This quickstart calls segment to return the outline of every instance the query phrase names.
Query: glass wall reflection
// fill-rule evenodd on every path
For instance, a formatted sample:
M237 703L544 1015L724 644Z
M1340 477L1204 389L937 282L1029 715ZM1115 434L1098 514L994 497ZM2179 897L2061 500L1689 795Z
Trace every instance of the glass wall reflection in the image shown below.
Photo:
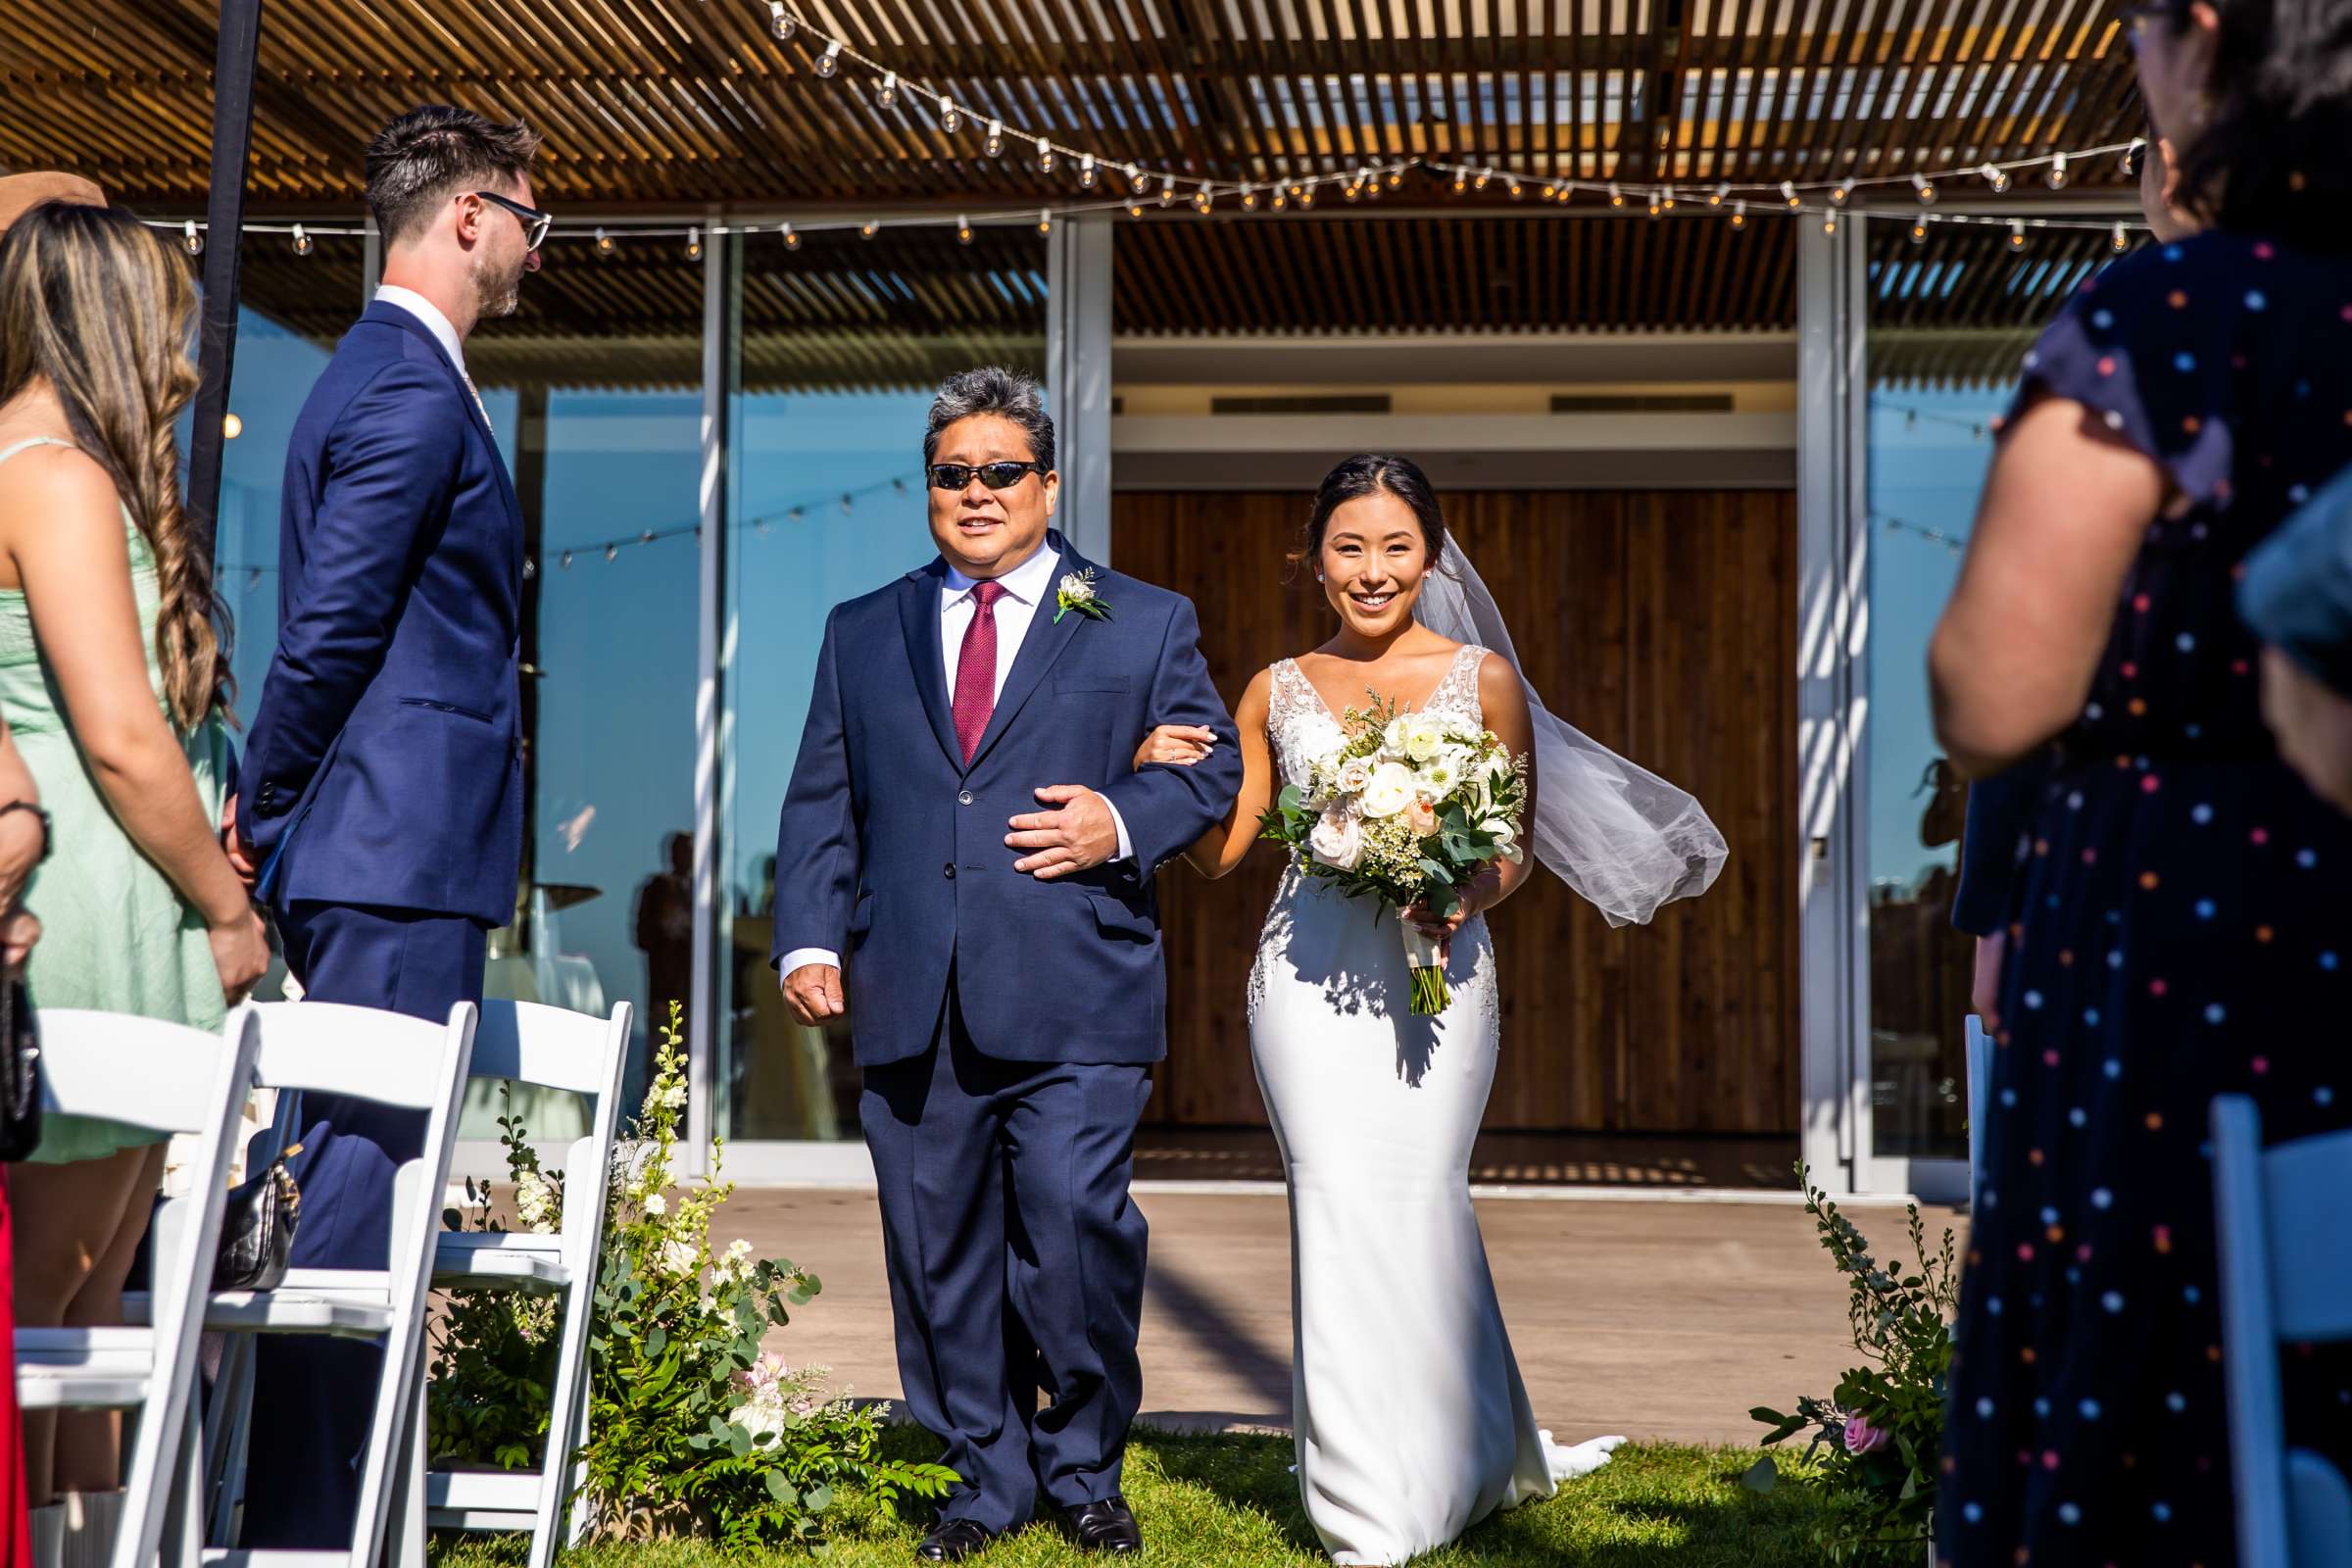
M618 245L609 257L579 240L550 245L514 317L477 327L466 353L524 512L528 567L521 644L525 782L524 859L512 925L493 937L486 993L601 1014L625 998L638 1017L623 1102L634 1105L670 1002L688 1003L692 922L678 843L692 832L694 698L696 688L703 266L678 243L651 239ZM522 1107L526 1126L540 1140L572 1135L573 1107L548 1101ZM494 1136L495 1102L469 1107L468 1136Z
M1933 770L1942 760L1934 736L1926 680L1927 644L1954 585L1993 448L1992 422L2007 405L2024 352L2082 280L2112 257L2099 226L2043 231L2021 248L1989 225L1934 225L1918 243L1898 224L1875 224L1870 232L1868 484L1869 543L1868 737L1870 1039L1868 1062L1874 1156L1965 1159L1967 1154L1965 1020L1971 1011L1974 942L1951 927L1963 816L1958 798L1937 805Z
M979 364L1002 364L1044 374L1045 241L1028 225L977 230L970 247L940 229L807 235L797 252L764 235L744 244L742 384L729 406L733 465L722 645L727 662L722 738L721 995L724 1000L715 1124L731 1139L835 1140L858 1137L858 1079L846 1028L807 1030L786 1015L768 960L774 926L776 818L799 745L825 618L834 605L877 588L931 559L920 447L932 390L944 374Z

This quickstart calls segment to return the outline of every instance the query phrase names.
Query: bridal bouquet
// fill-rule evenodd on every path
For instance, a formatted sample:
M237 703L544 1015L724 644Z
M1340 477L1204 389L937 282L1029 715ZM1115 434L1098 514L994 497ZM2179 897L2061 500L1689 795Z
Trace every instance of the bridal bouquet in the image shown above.
M1338 743L1312 760L1308 785L1289 785L1260 820L1260 836L1289 846L1303 873L1336 882L1349 897L1368 897L1398 912L1420 903L1444 917L1460 906L1460 890L1491 861L1520 859L1519 819L1526 793L1526 761L1512 757L1494 734L1376 701L1343 714ZM1398 923L1412 972L1411 1011L1422 1016L1441 1013L1449 1002L1438 941L1401 919Z

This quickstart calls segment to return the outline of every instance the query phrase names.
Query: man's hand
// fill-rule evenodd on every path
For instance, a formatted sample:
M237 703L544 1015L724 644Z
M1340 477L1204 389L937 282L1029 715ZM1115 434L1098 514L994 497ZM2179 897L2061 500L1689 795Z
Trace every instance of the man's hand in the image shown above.
M242 840L237 825L238 798L230 795L224 802L220 826L222 845L230 864L249 892L257 886L259 871Z
M43 843L43 832L39 817L31 811L12 811L0 816L0 908L14 906L40 860Z
M1036 798L1059 809L1012 817L1005 845L1028 853L1014 863L1014 869L1048 881L1107 862L1118 854L1118 831L1108 805L1099 793L1081 786L1058 785L1037 789Z
M785 975L780 985L788 1010L804 1026L816 1027L847 1014L839 967L825 964L805 964Z
M0 964L12 972L22 967L41 933L40 921L21 905L9 909L0 919Z

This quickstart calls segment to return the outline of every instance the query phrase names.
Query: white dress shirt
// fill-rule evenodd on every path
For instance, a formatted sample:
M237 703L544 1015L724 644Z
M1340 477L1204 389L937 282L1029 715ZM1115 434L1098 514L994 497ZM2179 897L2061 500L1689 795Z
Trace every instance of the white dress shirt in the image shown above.
M998 643L993 698L1001 696L1008 673L1047 595L1052 591L1060 556L1049 545L997 580L1004 591L993 608ZM950 564L942 587L940 609L945 682L951 702L956 691L964 636L976 612L975 580ZM788 952L777 966L783 976L810 963L839 967L839 956L830 950L808 948ZM1114 860L1133 858L1132 842L1116 808L1103 796L1118 837Z
M467 375L461 340L450 320L429 299L415 291L397 285L383 284L378 286L374 296L375 301L393 305L419 320L449 356L462 377Z

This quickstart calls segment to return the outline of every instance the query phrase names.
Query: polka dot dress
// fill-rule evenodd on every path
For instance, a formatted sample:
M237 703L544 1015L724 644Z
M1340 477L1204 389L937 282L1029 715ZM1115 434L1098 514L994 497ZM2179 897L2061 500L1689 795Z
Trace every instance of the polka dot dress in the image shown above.
M2244 555L2352 457L2352 264L2243 236L2216 234L2125 257L2086 284L2028 357L2019 407L2044 394L2066 398L2164 467L2179 499L2150 529L2126 585L2107 651L2023 851L1986 1120L1985 1167L1968 1260L1936 1516L1939 1560L1962 1567L2067 1564L2218 1568L2234 1560L2206 1116L2217 1093L2252 1095L2274 1141L2352 1124L2352 822L2318 801L2279 763L2260 717L2256 645L2233 612L2232 590ZM2285 1359L2290 1437L2352 1468L2352 1356L2297 1348Z

